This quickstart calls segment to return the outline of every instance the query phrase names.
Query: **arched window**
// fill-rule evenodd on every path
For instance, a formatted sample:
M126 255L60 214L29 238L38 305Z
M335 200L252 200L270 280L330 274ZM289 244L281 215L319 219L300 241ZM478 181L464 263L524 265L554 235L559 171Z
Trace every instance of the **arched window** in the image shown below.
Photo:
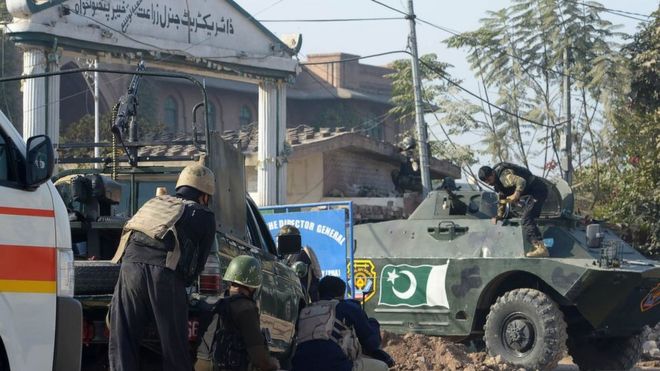
M252 112L248 106L247 105L243 105L240 110L239 119L239 123L241 127L249 124L252 123Z
M216 107L213 103L209 102L209 124L210 130L217 130L216 123L216 116L217 114Z
M177 128L178 124L178 109L177 104L175 100L172 96L168 96L164 102L164 122L167 129L171 132L175 132Z

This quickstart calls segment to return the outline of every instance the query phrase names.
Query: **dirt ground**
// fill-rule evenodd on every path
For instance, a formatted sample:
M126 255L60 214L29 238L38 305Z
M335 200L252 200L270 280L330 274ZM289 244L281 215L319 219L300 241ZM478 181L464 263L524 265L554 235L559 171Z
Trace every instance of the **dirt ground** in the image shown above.
M470 352L467 346L447 341L437 337L432 337L416 334L397 335L387 332L382 332L382 342L385 350L394 358L397 364L392 370L409 371L452 370L475 371L513 371L524 370L517 367L506 364L498 357L489 357L485 352ZM660 361L647 361L638 363L636 370L655 370L660 371ZM561 361L556 371L578 371L578 367L574 365L569 356Z

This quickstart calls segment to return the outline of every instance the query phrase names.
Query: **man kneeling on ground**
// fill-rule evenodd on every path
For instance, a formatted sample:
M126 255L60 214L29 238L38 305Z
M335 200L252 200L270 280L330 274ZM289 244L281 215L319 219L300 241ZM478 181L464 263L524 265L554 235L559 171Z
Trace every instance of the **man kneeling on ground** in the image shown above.
M301 311L298 323L298 344L292 361L293 365L293 371L305 371L309 370L320 371L361 371L380 370L384 371L388 369L387 363L371 358L365 357L363 353L373 354L380 349L380 334L371 326L365 313L356 302L344 300L346 285L342 279L332 276L326 276L319 282L319 295L321 300L305 308Z
M260 326L259 311L253 296L262 283L262 270L259 262L255 257L242 255L232 259L224 275L224 281L230 282L229 296L220 300L215 306L211 322L204 334L198 349L195 371L243 371L250 370L273 371L279 369L279 362L270 355L265 339L261 333Z

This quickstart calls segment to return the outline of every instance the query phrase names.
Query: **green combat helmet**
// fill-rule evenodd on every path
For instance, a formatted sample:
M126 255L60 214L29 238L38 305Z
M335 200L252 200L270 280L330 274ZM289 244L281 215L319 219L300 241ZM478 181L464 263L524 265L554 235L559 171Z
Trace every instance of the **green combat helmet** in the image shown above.
M234 257L230 263L224 275L224 281L231 282L251 288L260 288L262 281L261 263L254 257L245 255Z

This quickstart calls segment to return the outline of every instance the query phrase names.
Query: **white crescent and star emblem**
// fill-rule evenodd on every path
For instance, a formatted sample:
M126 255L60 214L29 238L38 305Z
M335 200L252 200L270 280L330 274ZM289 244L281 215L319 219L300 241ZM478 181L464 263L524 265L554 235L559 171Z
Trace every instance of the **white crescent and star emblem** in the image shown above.
M401 270L399 273L408 277L410 282L408 289L402 292L393 287L396 279L401 276L397 273L395 269L387 273L388 276L387 281L392 283L392 290L395 296L401 299L406 300L411 298L414 294L417 288L417 282L416 278L413 273L407 270Z

